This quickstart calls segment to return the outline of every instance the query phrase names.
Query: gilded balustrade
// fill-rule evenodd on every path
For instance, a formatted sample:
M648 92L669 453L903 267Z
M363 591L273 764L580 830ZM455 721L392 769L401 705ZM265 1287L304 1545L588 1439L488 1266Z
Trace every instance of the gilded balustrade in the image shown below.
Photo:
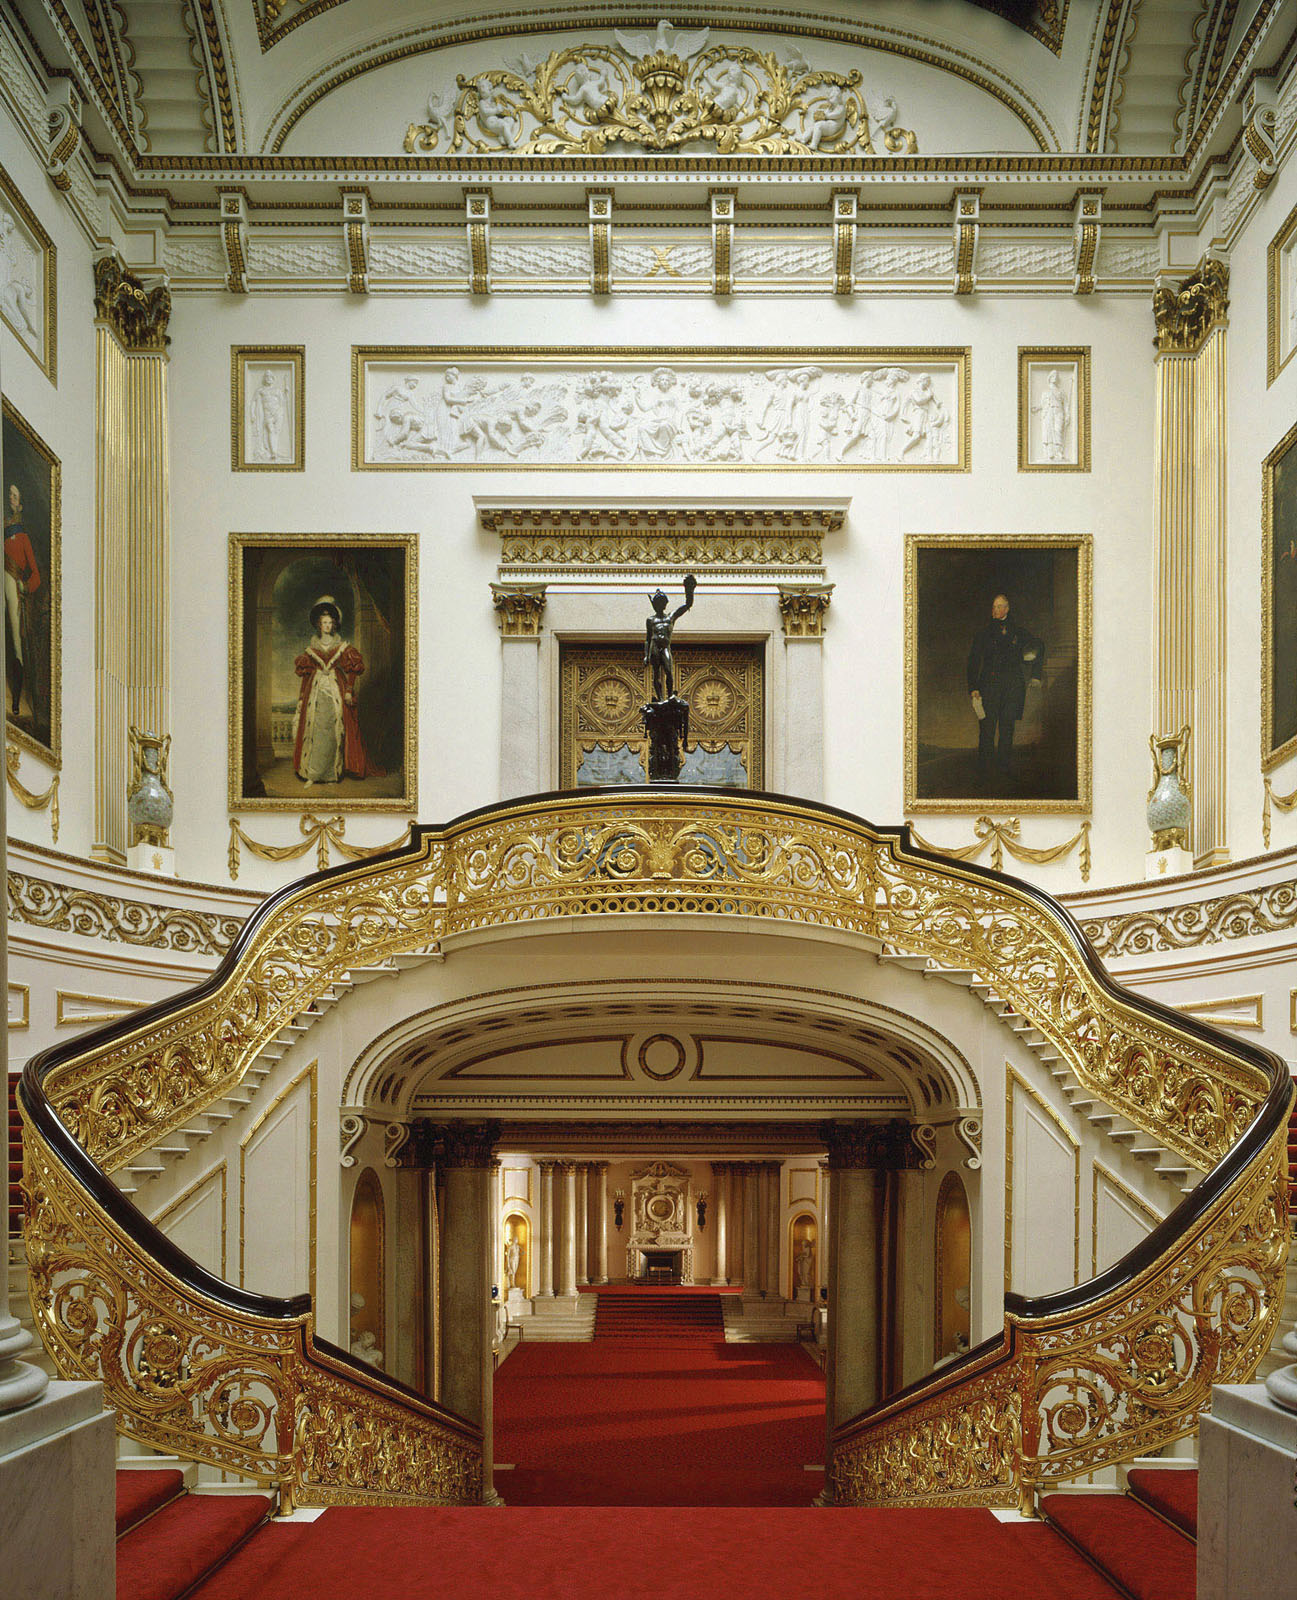
M625 789L602 795L551 796L416 830L408 848L311 878L261 906L213 978L182 1001L154 1008L39 1059L24 1076L23 1114L44 1101L99 1172L114 1170L229 1091L263 1047L355 967L440 946L467 932L584 916L686 914L830 929L974 973L1057 1048L1086 1088L1209 1176L1153 1237L1161 1252L1114 1283L1082 1286L1058 1315L1011 1308L999 1353L952 1370L918 1396L886 1405L843 1435L833 1468L840 1499L982 1502L1144 1450L1192 1427L1213 1383L1249 1376L1270 1338L1286 1246L1284 1176L1278 1160L1291 1087L1277 1059L1122 992L1101 973L1069 918L1043 894L978 868L922 854L901 834L822 808L771 798ZM345 1365L313 1356L309 1309L269 1328L177 1283L48 1148L39 1117L28 1138L29 1239L35 1311L62 1371L103 1378L129 1432L208 1461L233 1449L267 1478L293 1473L295 1491L315 1500L471 1492L469 1443L437 1433L455 1419L415 1414L395 1392L382 1401L406 1419L408 1451L374 1428L375 1391Z

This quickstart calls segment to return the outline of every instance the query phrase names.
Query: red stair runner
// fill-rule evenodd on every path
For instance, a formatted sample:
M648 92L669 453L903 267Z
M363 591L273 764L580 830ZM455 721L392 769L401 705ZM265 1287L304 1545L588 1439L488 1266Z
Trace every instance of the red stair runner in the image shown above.
M117 1472L119 1530L116 1549L116 1593L119 1600L178 1600L220 1567L265 1521L272 1505L265 1495L197 1495L174 1491L182 1474L170 1470Z
M184 1492L183 1473L178 1469L118 1470L115 1475L116 1495L116 1533L118 1538Z
M1134 1600L1194 1600L1196 1592L1196 1544L1128 1495L1098 1494L1054 1494L1043 1499L1042 1510L1049 1521Z
M1145 1504L1174 1524L1192 1538L1196 1538L1198 1473L1196 1469L1155 1469L1137 1468L1128 1472L1128 1491L1136 1500Z
M623 1292L605 1290L597 1297L594 1338L660 1342L714 1342L725 1337L720 1295L691 1291L629 1289Z

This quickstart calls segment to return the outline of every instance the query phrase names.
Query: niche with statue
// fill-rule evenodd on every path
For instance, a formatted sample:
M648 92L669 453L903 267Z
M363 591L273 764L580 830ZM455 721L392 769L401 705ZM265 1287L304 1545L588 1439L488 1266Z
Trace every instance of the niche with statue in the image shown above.
M384 1206L381 1185L373 1169L367 1167L360 1176L352 1200L350 1228L350 1315L349 1348L352 1355L375 1367L383 1368L385 1344L383 1280L384 1272Z
M965 1353L970 1347L971 1233L969 1203L963 1182L956 1172L948 1172L942 1182L937 1198L935 1241L935 1305L934 1362L941 1366Z
M506 1303L519 1304L527 1297L530 1284L530 1223L521 1213L511 1212L503 1218L501 1246L502 1253L500 1281Z
M818 1230L815 1218L804 1211L795 1217L790 1226L790 1258L791 1298L800 1301L815 1301L818 1284Z

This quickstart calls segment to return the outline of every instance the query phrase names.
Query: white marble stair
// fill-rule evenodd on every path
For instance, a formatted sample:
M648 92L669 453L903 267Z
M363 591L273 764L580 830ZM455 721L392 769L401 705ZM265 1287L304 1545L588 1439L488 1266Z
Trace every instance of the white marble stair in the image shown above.
M750 1298L734 1294L722 1295L722 1309L726 1343L797 1343L799 1323L810 1321L811 1309L808 1303L787 1302L780 1297Z

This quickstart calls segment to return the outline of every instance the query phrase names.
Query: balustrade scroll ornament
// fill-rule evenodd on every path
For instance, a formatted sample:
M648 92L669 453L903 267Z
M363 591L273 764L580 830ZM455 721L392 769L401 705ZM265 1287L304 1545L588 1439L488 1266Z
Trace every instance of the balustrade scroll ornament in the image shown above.
M1057 845L1046 847L1030 847L1020 842L1021 819L1009 818L1001 823L983 815L975 820L974 827L975 839L969 845L948 847L932 843L920 837L911 823L910 832L915 844L926 851L960 861L975 860L990 846L992 869L1002 871L1004 850L1017 860L1044 864L1063 859L1080 845L1079 866L1083 883L1088 881L1091 869L1090 820L1086 820L1076 834Z
M539 59L523 53L499 67L456 79L456 84L431 94L425 121L410 123L404 139L405 152L495 152L596 154L625 147L661 152L708 144L721 154L806 155L810 154L913 155L919 150L914 132L896 126L897 106L891 94L880 98L873 112L865 96L859 71L814 70L796 48L762 51L739 44L712 44L708 27L684 32L662 19L653 34L612 30L615 42L574 45Z
M1224 263L1209 258L1176 288L1160 287L1154 291L1153 308L1156 327L1155 344L1159 354L1195 354L1212 330L1224 320L1228 311L1229 270Z
M925 1502L1014 1497L1149 1451L1192 1429L1215 1383L1250 1378L1279 1318L1287 1244L1286 1124L1294 1093L1283 1061L1117 989L1049 898L956 862L915 852L903 830L880 831L848 816L782 800L644 789L613 797L565 795L418 831L406 850L307 882L267 901L213 981L106 1038L78 1039L29 1063L18 1093L25 1125L27 1229L34 1313L62 1374L104 1382L125 1430L167 1452L295 1487L307 1499L413 1497L414 1490L471 1499L479 1464L472 1430L313 1343L309 1302L281 1302L277 1317L240 1309L251 1297L193 1271L186 1281L156 1264L157 1239L105 1177L235 1088L267 1042L353 970L481 931L546 920L675 917L767 918L770 928L818 927L974 974L1063 1060L1085 1090L1209 1176L1122 1266L1124 1270L1040 1303L1010 1300L1001 1348L943 1370L938 1381L845 1425L834 1442L835 1498ZM905 1123L840 1125L825 1136L833 1159L908 1165L922 1158Z

